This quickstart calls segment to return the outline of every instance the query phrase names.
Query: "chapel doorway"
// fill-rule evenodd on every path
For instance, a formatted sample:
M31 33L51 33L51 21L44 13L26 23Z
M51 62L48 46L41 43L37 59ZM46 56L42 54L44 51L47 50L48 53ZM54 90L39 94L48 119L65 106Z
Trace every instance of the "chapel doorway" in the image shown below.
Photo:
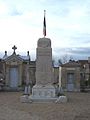
M68 73L67 76L67 91L74 91L74 73Z
M10 87L13 88L17 88L18 86L18 79L19 81L18 77L19 79L18 68L16 67L12 67L14 68L10 68Z

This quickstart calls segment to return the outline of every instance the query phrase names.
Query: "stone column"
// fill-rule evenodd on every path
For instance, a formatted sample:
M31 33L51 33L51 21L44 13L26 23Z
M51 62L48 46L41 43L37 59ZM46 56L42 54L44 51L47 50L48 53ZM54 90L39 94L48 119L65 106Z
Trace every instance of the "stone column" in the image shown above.
M30 95L31 91L30 81L29 76L29 63L27 63L26 70L26 82L24 94L29 95Z
M21 86L22 84L22 64L19 64L19 82L18 80L19 83L17 84Z
M6 78L5 83L6 81L6 87L8 84L8 87L10 83L9 82L9 78L10 80L9 75L9 66L7 64L6 73Z

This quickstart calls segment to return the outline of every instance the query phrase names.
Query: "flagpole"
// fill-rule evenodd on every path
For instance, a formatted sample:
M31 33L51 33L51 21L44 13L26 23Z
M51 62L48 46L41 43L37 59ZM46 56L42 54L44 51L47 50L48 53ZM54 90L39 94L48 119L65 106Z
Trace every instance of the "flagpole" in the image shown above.
M46 10L44 10L44 18L46 15Z

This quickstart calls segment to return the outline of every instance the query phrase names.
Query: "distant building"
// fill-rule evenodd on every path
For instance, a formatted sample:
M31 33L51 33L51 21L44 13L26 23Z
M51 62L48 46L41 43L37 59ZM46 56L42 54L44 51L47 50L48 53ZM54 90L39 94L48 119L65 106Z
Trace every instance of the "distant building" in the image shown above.
M66 63L61 65L59 68L59 83L63 90L68 91L82 91L89 90L90 88L90 60L77 60L79 61L70 60L70 61Z

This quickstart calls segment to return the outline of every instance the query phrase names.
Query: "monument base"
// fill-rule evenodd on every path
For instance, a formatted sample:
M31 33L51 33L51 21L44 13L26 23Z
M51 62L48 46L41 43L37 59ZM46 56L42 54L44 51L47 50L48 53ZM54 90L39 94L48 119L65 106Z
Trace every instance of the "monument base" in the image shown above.
M44 102L55 101L57 98L55 92L56 94L55 89L53 85L44 85L46 86L40 85L35 85L32 89L32 95L30 97L31 100L35 102Z
M32 95L28 96L28 95L21 96L20 99L21 102L31 103L34 102L46 102L44 103L48 102L52 102L59 103L66 102L67 100L65 95L65 97L61 96L63 97L58 97L56 94L56 90L54 86L52 85L44 85L46 86L39 85L35 85L32 89Z

